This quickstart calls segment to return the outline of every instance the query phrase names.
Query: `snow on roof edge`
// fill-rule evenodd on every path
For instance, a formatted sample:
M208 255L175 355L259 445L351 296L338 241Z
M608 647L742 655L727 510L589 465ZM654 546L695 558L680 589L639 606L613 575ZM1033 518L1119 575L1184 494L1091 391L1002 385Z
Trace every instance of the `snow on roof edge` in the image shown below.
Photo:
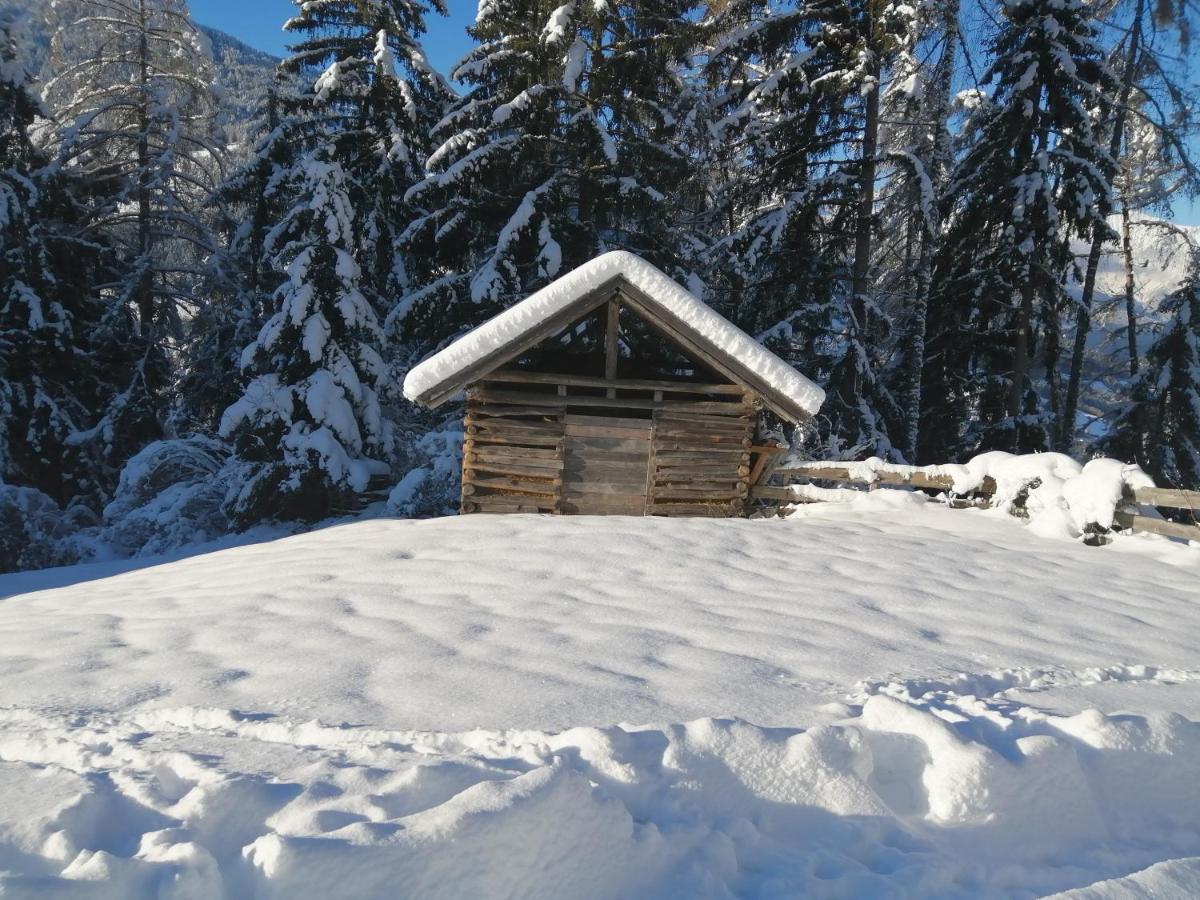
M734 359L809 415L815 414L823 403L826 392L657 268L629 251L610 251L582 265L459 338L409 371L402 386L405 397L414 402L434 389L451 381L459 374L499 348L518 341L539 324L619 275L643 292L660 311L686 325L719 352Z

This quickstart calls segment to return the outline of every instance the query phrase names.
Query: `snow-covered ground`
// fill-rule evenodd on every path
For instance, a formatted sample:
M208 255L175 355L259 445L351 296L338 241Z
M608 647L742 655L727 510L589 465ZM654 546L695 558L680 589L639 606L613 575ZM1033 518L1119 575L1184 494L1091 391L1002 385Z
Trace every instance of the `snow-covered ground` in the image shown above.
M1100 549L1041 537L999 513L949 510L884 490L852 503L806 507L788 520L737 521L481 516L424 521L368 521L117 573L92 566L0 578L0 858L0 897L224 897L600 898L864 896L1031 897L1078 889L1069 897L1195 897L1200 887L1200 549L1134 536Z

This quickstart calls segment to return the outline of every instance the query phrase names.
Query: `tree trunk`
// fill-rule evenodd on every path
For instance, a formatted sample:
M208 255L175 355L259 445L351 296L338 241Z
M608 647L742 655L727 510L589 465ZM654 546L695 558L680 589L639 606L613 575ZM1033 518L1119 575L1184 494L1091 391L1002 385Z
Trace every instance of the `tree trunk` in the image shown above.
M1137 346L1137 315L1135 305L1135 289L1134 262L1131 238L1131 225L1128 198L1122 197L1122 239L1125 274L1125 304L1127 316L1127 335L1130 373L1132 377L1138 375L1139 365Z
M958 0L949 0L945 10L944 47L931 81L933 140L926 174L933 188L933 202L923 217L912 308L908 323L906 373L904 392L905 430L902 449L908 462L916 464L919 441L928 310L933 283L934 251L940 231L940 202L950 154L948 124L951 99L951 81L958 38Z
M1078 404L1084 356L1091 325L1091 310L1099 261L1107 234L1106 222L1098 222L1094 227L1076 319L1076 328L1066 393L1061 420L1059 424L1058 445L1061 450L1068 451L1074 436L1074 422ZM1110 155L1115 161L1119 156L1123 145L1127 106L1131 95L1138 61L1141 50L1142 26L1146 0L1138 0L1134 11L1117 105L1114 115L1109 150Z
M873 226L878 144L879 112L879 68L877 60L871 63L870 74L874 81L867 94L862 149L862 163L860 176L859 197L855 235L855 248L852 269L852 290L858 314L864 309L869 288L869 276L873 242ZM864 317L860 315L860 325L865 325Z
M138 309L141 334L148 337L155 312L153 292L153 271L150 264L153 250L149 138L150 120L150 92L148 26L146 0L139 0L139 90L137 157L137 178L136 201L138 209L138 242L140 271L135 289L135 301Z
M1028 376L1030 335L1033 317L1034 286L1032 272L1024 278L1021 290L1021 299L1017 314L1012 382L1010 389L1008 415L1013 420L1014 436L1014 449L1019 449L1016 445L1017 437L1017 419L1022 413L1025 384Z

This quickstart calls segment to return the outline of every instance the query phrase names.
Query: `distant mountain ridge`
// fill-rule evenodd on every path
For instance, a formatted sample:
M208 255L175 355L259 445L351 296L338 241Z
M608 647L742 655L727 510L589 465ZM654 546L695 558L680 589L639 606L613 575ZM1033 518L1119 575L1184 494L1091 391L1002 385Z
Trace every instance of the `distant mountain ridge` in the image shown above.
M214 27L196 23L196 27L207 36L211 44L214 58L220 66L220 61L226 50L233 52L247 65L256 65L265 69L273 69L282 59L267 52L249 45L230 34Z

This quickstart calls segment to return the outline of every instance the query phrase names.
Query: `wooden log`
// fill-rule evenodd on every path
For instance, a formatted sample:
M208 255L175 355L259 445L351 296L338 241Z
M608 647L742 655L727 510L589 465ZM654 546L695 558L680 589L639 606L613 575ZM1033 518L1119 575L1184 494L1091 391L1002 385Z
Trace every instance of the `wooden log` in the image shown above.
M658 465L675 466L684 466L696 464L717 464L736 463L744 465L749 462L749 453L740 453L735 450L728 452L706 452L706 450L699 450L694 452L680 451L666 451L656 452L656 460Z
M754 425L754 420L749 417L738 417L714 416L705 414L681 412L669 409L661 409L654 412L654 421L661 425L669 424L673 426L702 426L706 429L715 429L732 431L751 430Z
M608 302L606 310L605 351L605 379L609 381L615 381L620 353L620 305L614 297ZM610 386L606 391L606 397L611 398L616 398L616 389Z
M480 489L538 495L553 498L557 496L559 480L555 478L554 482L540 481L530 481L512 477L476 477L467 479L463 487L464 494L470 487L472 496L480 493Z
M494 433L499 433L520 435L527 434L543 434L562 435L564 425L559 422L540 422L524 419L491 418L468 415L464 420L468 433L477 433L471 429L487 429Z
M1131 530L1135 532L1145 532L1192 541L1200 542L1200 526L1165 521L1129 512L1119 511L1114 516L1114 523L1122 528Z
M799 502L793 493L790 488L766 485L758 485L750 489L749 495L752 499L775 500L789 502Z
M505 445L481 445L471 442L472 446L468 448L464 443L464 453L477 453L490 458L499 459L511 458L523 460L525 464L529 464L532 460L544 460L551 463L560 457L558 451L552 448L534 448Z
M768 482L784 458L782 453L759 453L758 458L762 462L751 475L747 482L752 485ZM780 450L785 451L788 449L780 447Z
M674 428L659 426L655 429L654 435L657 440L666 441L694 442L700 444L736 444L743 447L748 441L748 433L744 431L734 432L708 431Z
M484 381L491 382L538 384L596 388L612 388L622 391L652 391L739 396L744 395L744 390L740 385L663 380L633 379L612 379L571 374L538 373L515 370L499 370L489 374Z
M557 511L557 505L531 500L521 500L505 495L498 495L486 497L480 497L478 502L472 502L476 512L485 513L552 513Z
M527 393L491 390L478 387L472 389L471 399L494 404L518 404L559 408L569 407L653 410L661 408L695 412L707 412L717 415L739 417L751 414L753 410L739 402L701 401L659 401L637 398L622 398L610 399L606 397Z
M751 444L749 438L739 442L716 442L709 444L704 444L694 440L684 440L674 437L661 439L655 438L654 447L656 451L697 451L701 452L709 450L735 448L740 447L744 450L748 450Z
M668 400L661 403L657 408L672 411L706 413L731 419L741 419L754 414L755 411L741 404L718 402L694 401L685 402L679 401L672 402Z
M717 463L666 463L659 461L654 468L655 472L661 475L728 475L733 480L750 479L750 467L731 462Z
M466 408L466 415L502 418L512 418L529 417L546 421L556 421L561 418L562 412L560 408L552 408L541 406L506 404L490 404L477 401L468 401Z
M1163 488L1140 488L1132 492L1132 499L1136 502L1141 504L1159 507L1194 509L1200 509L1200 491Z
M691 474L673 474L660 472L655 473L654 482L655 488L670 486L705 488L729 489L743 483L737 475L732 473L712 474L707 473Z
M513 464L497 463L476 460L468 463L465 472L467 478L473 480L480 475L500 475L523 478L546 479L548 483L556 484L561 483L558 470L523 466Z
M882 471L876 473L872 482L865 478L853 478L849 468L832 465L808 466L775 470L775 476L792 479L801 478L858 483L871 483L901 485L930 489L952 490L954 481L950 476L933 476L923 473L902 473ZM994 480L989 477L984 479L980 488L975 492L988 494L995 493L996 487Z
M474 449L479 446L492 445L505 445L517 447L558 447L564 439L561 435L542 435L532 434L518 435L495 432L489 429L477 427L474 433L468 433L468 438L464 443L464 449Z
M555 455L547 458L541 457L532 457L515 454L510 455L494 454L489 451L493 448L485 447L464 454L464 462L468 464L490 465L513 465L552 472L560 471L563 466L562 460Z
M651 495L655 502L670 498L709 500L715 501L741 499L747 496L747 491L744 486L734 489L698 488L688 487L656 486L653 490Z
M698 517L730 517L739 516L744 513L744 506L740 503L716 503L708 504L686 503L660 503L656 502L648 510L649 515L671 517L675 516Z

